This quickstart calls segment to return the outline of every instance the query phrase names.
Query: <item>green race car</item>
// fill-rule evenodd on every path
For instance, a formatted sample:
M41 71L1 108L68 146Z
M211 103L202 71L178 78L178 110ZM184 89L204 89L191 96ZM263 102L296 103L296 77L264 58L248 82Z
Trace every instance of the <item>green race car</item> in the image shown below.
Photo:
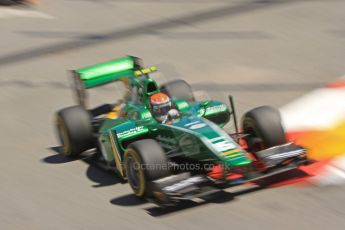
M127 180L136 196L145 198L162 205L174 204L181 200L204 196L217 191L221 188L259 179L293 169L307 162L306 152L303 148L287 142L285 133L281 123L280 112L270 106L261 106L246 113L242 119L241 132L238 131L233 99L230 95L230 108L222 102L213 100L195 101L191 87L183 80L174 80L159 86L150 75L158 69L154 66L145 68L139 58L129 56L72 71L75 92L79 105L65 108L57 112L57 128L64 154L70 157L76 157L88 150L95 152L93 159L105 168L113 170L123 179ZM115 104L105 104L91 109L87 107L87 89L111 83L117 81L123 82L127 93ZM236 132L229 134L222 129L230 121L234 122Z

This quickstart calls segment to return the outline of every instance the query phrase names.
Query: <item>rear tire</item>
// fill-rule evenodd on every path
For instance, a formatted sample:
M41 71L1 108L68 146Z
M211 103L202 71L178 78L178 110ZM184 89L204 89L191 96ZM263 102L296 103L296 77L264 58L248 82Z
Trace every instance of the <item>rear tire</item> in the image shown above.
M287 143L286 135L284 129L282 125L280 113L277 109L269 106L262 106L251 110L245 114L243 118L242 123L243 132L250 135L244 139L246 139L248 146L249 151L258 151L278 145L281 145Z
M79 106L73 106L61 110L57 112L57 130L61 143L63 147L63 152L65 156L75 157L79 155L83 152L94 147L95 147L95 140L93 136L93 132L91 124L91 119L89 114L83 107Z
M139 197L148 197L152 196L151 182L158 179L170 175L170 172L168 168L168 161L164 151L160 145L155 140L151 139L146 139L142 140L136 141L129 145L125 153L124 160L124 166L127 178L128 181L135 195Z
M168 96L173 97L175 97L184 100L189 103L193 103L196 101L195 100L191 86L185 81L181 79L176 80L172 81L171 81L161 86L161 92L166 93Z

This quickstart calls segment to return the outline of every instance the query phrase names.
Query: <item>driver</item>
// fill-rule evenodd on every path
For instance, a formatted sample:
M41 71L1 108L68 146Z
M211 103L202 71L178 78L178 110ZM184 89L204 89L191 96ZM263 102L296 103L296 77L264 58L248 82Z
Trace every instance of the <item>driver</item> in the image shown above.
M167 121L175 119L179 116L179 112L175 109L172 109L172 103L170 99L166 94L162 93L155 93L157 94L153 94L150 98L150 109L152 114L157 121L164 123L169 122Z

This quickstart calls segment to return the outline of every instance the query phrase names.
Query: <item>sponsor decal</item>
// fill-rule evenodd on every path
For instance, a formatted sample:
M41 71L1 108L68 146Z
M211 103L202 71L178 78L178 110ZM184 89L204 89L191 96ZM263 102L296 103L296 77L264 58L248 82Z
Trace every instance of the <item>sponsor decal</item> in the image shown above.
M230 149L235 149L237 146L233 143L229 141L225 140L220 142L214 143L212 144L213 146L217 151L222 152L226 151Z
M197 124L190 126L190 129L194 130L195 129L199 129L204 127L207 126L207 125L203 123L198 123L200 124Z
M136 133L140 132L144 130L144 126L139 126L134 128L133 128L117 134L117 138L121 138L125 136L129 136Z
M146 112L141 114L142 119L147 119L152 117L151 113L150 112Z
M224 138L220 136L215 138L210 139L210 140L212 143L222 140L220 141L224 141Z
M226 106L223 104L219 105L218 105L206 108L206 112L205 110L206 115L208 115L220 112L226 110Z
M206 109L202 108L198 110L198 115L202 116L203 115L205 114L205 110Z

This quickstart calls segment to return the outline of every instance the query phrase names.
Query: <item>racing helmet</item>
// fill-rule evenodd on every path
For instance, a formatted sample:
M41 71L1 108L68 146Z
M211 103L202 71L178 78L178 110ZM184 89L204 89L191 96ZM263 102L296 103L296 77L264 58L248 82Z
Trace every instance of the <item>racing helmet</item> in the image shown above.
M168 115L168 113L171 109L172 105L170 98L166 94L162 93L154 93L150 98L150 107L152 114L157 121L162 122L167 119Z

